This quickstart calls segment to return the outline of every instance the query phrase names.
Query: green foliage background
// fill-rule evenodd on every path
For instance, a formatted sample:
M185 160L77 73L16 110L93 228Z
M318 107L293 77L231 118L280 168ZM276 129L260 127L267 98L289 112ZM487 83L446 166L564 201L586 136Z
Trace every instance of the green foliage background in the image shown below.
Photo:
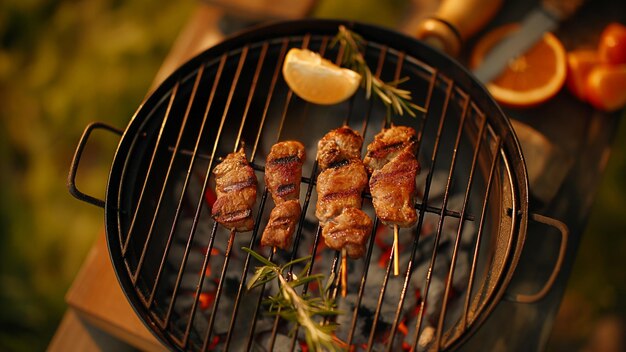
M45 349L65 309L64 295L92 243L102 228L103 215L101 210L73 199L68 193L65 182L70 160L79 137L86 124L95 120L103 120L115 126L124 127L146 93L160 65L193 7L194 1L160 2L141 0L127 2L106 0L72 1L48 0L4 0L0 5L0 157L1 165L0 184L0 351L17 350L32 351ZM115 141L94 138L94 143L86 157L79 181L81 187L90 193L102 196Z
M115 126L124 127L146 94L159 67L196 3L191 0L164 2L144 0L3 0L0 7L0 351L32 351L45 349L65 309L64 295L102 226L103 211L73 199L67 192L65 180L73 152L82 130L90 121L101 120ZM625 313L626 273L620 269L626 246L626 126L621 124L616 147L601 187L573 274L568 295L575 295L588 306L591 318L609 310ZM340 2L321 0L315 14L322 17L347 17L392 26L403 10L406 0L386 2L353 0ZM101 197L116 140L94 137L81 165L79 186L87 192ZM591 322L576 327L583 338Z

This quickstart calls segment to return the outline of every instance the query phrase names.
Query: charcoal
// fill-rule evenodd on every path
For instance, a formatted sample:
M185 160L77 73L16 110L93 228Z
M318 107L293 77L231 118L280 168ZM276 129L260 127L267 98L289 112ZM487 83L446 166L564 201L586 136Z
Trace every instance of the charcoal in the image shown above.
M431 343L434 336L435 329L430 325L428 321L424 320L423 319L420 331L420 335L417 340L417 351L423 351L427 350ZM407 335L403 335L404 338L403 341L410 346L413 346L415 339L415 334L417 319L415 316L405 322L408 329Z
M172 265L175 268L180 266L182 262L185 251L185 247L181 245L176 244L171 246L167 259L168 263ZM193 248L195 249L191 250L187 257L187 261L186 265L199 271L200 271L202 264L204 260L204 256L199 249Z
M446 188L448 175L448 171L435 170L433 175L431 181L429 192L429 201L433 201L442 198ZM422 170L417 179L417 187L418 193L423 193L424 189L425 190L427 178L429 170Z
M290 352L292 339L288 336L283 334L277 333L275 337L274 343L273 347L272 352ZM268 351L268 348L270 345L272 334L269 332L257 337L253 350L256 351ZM294 350L299 351L301 350L298 347Z
M431 326L425 326L423 330L422 330L418 339L418 350L423 350L423 351L428 349L432 343L435 336L435 328Z
M406 271L413 251L412 272L403 303L404 312L399 318L410 329L407 335L397 332L392 350L400 350L402 343L414 344L416 316L412 313L421 302L415 292L423 290L434 248L434 242L438 229L440 217L436 212L424 212L417 245L414 249L418 226L400 229L398 240L400 247L400 277L390 272L380 310L374 350L382 349L384 335L391 329L404 283ZM359 309L351 343L357 346L368 342L393 243L393 228L380 224L375 233L364 290L359 307L356 304L366 262L365 258L348 261L347 297L337 297L338 309L344 313L333 319L338 325L336 333L339 339L346 341L351 328L354 310ZM172 316L173 329L182 335L186 327L208 244L213 236L213 248L218 252L212 254L208 263L210 276L203 279L202 293L215 292L224 263L230 232L221 226L213 233L213 221L210 216L210 207L203 203L193 238L189 246L190 250ZM446 216L442 226L423 319L418 350L425 350L430 346L441 309L447 277L460 222L458 217ZM271 248L260 248L257 237L253 244L250 232L235 235L212 329L212 336L225 337L230 327L235 298L240 287L244 262L247 255L240 248L249 246L267 258ZM168 304L175 285L178 269L190 239L190 233L203 179L194 174L189 185L164 272L158 297L161 304ZM458 298L467 285L474 243L480 214L471 214L476 220L464 220L462 235L452 285ZM311 255L319 224L314 214L316 193L313 191L304 219L296 252L279 250L273 255L273 262L283 264L294 258ZM245 282L229 350L245 350L252 322L250 318L255 314L260 288L247 292ZM266 351L276 317L268 315L262 305L255 326L255 340L253 350ZM190 343L199 350L205 337L213 306L203 309L198 306L194 317ZM322 273L328 277L335 264L335 273L339 274L340 256L338 252L323 248L316 253L313 273ZM441 207L447 182L448 173L437 169L433 175L427 205L434 207ZM275 351L291 350L292 338L288 335L294 324L280 320L274 346ZM451 211L459 212L463 209L464 193L452 187L446 208ZM462 313L463 299L456 298L448 302L448 325L454 324ZM258 225L260 232L265 227L272 203L268 198ZM418 193L424 191L428 170L423 170L416 180ZM263 297L278 293L278 285L274 282L265 286ZM246 277L247 281L260 263L251 257ZM364 209L373 219L374 215L370 199L364 199ZM262 192L258 192L259 200L254 211L257 218ZM298 329L298 339L304 341L304 329ZM306 196L307 187L301 187L301 200ZM298 274L304 265L297 265L292 270ZM178 201L174 195L169 203L176 207ZM319 238L319 247L323 247L323 239ZM334 293L339 295L340 287L336 287ZM298 342L294 350L301 350ZM217 348L223 348L223 340Z

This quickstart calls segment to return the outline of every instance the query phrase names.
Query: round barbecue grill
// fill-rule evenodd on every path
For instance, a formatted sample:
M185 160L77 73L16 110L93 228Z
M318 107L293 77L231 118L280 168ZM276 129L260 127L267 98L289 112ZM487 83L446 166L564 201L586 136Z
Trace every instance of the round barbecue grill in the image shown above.
M309 48L336 62L342 48L329 46L340 24L362 35L367 42L364 55L373 72L385 81L409 77L402 87L411 91L415 103L426 110L416 117L392 116L394 124L413 126L418 132L418 156L422 170L418 177L417 224L400 232L400 277L391 275L390 244L392 232L376 219L365 257L348 262L348 294L345 298L332 291L343 314L337 318L336 338L356 350L445 350L458 348L477 329L503 297L523 303L539 300L549 289L561 263L568 231L556 221L528 213L528 181L520 146L506 117L481 85L456 62L413 39L380 28L352 22L309 20L265 26L237 35L191 59L164 81L143 103L122 135L111 169L105 201L78 192L74 180L83 148L95 128L116 129L97 123L89 126L81 139L70 171L69 188L76 197L104 208L108 247L117 277L131 305L153 333L170 348L181 350L300 350L303 345L302 331L279 318L266 314L260 300L277 290L270 285L248 291L245 285L257 263L241 247L246 246L265 254L274 262L280 263L311 254L311 273L337 274L341 254L324 247L315 215L316 142L329 130L346 124L363 134L366 146L382 128L388 112L379 100L367 99L361 90L347 102L331 106L310 105L291 93L280 73L285 53L292 47ZM255 227L252 232L232 234L210 218L214 182L211 171L221 158L243 146L262 186L265 157L275 141L297 139L307 147L300 198L303 210L290 253L260 248L259 239L273 205L263 185L255 206ZM511 294L506 291L523 247L529 218L558 226L563 237L560 256L550 279L541 291L529 294ZM363 210L375 218L369 195L364 193Z

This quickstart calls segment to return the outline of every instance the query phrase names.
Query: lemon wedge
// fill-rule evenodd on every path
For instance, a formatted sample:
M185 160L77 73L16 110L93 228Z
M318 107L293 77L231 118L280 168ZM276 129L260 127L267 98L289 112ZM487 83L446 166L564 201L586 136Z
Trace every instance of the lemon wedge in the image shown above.
M293 92L304 100L313 103L324 105L336 104L347 99L353 95L358 88L361 80L361 75L352 70L340 67L326 59L322 58L318 53L305 49L291 48L287 54L282 69L284 79Z

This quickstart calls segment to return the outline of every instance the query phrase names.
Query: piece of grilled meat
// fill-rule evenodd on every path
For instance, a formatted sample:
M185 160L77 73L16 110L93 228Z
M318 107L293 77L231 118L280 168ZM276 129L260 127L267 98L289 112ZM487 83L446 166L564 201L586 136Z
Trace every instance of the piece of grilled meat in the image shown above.
M237 152L231 153L218 165L214 168L213 172L215 176L216 190L216 194L217 198L212 208L212 214L213 218L228 229L244 232L252 230L254 225L254 220L252 216L252 209L256 200L257 190L257 179L253 169L248 162L243 147Z
M316 216L323 225L340 214L344 208L360 208L362 201L362 193L368 182L366 170L362 162L358 159L351 159L342 164L337 164L338 166L329 168L322 171L317 178L317 195Z
M274 144L271 149L267 157L265 167L265 183L271 194L273 199L276 204L286 200L299 199L302 173L302 166L306 158L305 147L299 141L285 141Z
M345 248L349 257L354 259L362 257L365 253L366 249L366 242L372 230L372 221L366 213L356 207L344 208L340 215L334 218L325 225L323 229L323 234L326 245L330 248L336 250L340 250Z
M371 175L369 185L376 214L383 223L391 226L396 225L400 227L410 227L417 221L417 215L414 207L415 187L415 179L420 167L415 155L416 151L416 134L414 128L403 126L392 126L376 135L373 142L367 148L365 162Z
M291 246L293 234L297 226L298 220L301 214L301 206L298 199L293 199L277 204L275 208L271 211L268 223L262 235L261 242L262 246L278 247L286 250Z
M365 244L372 229L372 222L368 215L360 210L362 200L361 195L367 184L367 172L360 158L360 151L363 141L362 137L355 131L346 126L328 132L318 143L317 161L322 170L317 179L317 195L316 216L319 220L322 227L322 235L327 246L336 250L345 249L350 258L357 258L363 255L365 251Z
M306 158L305 147L299 141L286 141L275 144L271 149L266 161L265 170L265 181L275 203L275 207L270 214L269 220L261 239L261 245L281 248L287 250L291 245L292 237L301 214L301 207L299 201L300 187L302 172L302 166Z
M338 163L353 159L360 159L361 151L363 140L359 133L346 126L343 126L327 133L318 143L317 161L321 170L324 170Z
M382 168L383 166L404 150L408 149L415 155L417 147L417 141L416 132L413 128L405 126L393 126L390 128L385 129L376 135L373 141L367 147L366 155L363 161L367 168L370 174L375 170Z
M380 169L374 171L371 177L369 185L372 196L372 201L377 215L384 224L389 225L397 225L400 227L410 227L417 221L417 215L414 207L415 185L415 178L419 170L419 164L410 150L405 149Z

